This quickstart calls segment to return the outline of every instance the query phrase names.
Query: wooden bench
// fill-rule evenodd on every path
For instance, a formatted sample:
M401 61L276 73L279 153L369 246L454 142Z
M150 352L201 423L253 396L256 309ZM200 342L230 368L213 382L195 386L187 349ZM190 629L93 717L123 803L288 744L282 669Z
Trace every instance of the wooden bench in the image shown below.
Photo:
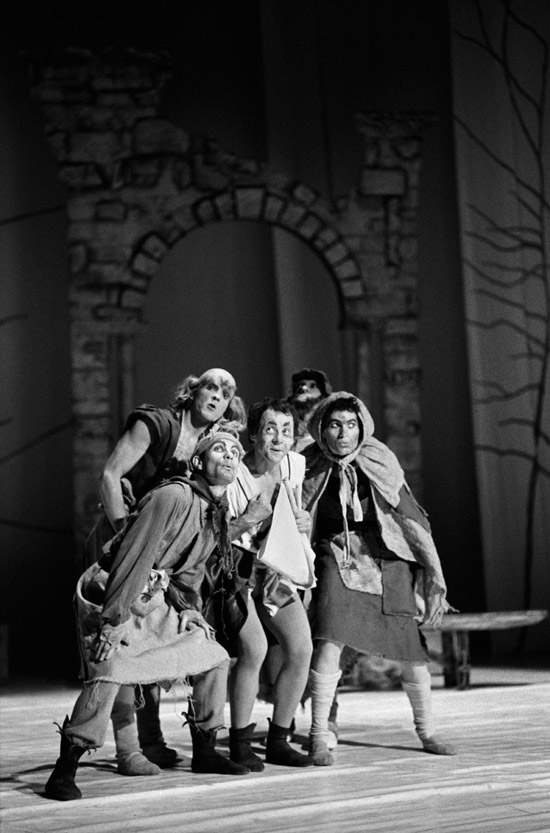
M455 687L462 690L469 688L471 665L469 639L469 632L474 631L499 630L529 626L539 623L548 617L548 610L525 610L522 611L446 614L443 618L442 624L437 630L442 635L442 658L445 687Z

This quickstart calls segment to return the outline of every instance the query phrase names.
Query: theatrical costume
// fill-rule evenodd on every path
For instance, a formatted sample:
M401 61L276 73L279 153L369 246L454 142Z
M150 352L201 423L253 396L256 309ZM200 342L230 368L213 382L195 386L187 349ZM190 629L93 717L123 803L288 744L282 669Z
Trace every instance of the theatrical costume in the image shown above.
M269 533L271 518L256 527L251 529L233 541L233 548L239 552L245 553L254 559L252 568L250 584L254 600L260 600L271 616L275 615L278 609L297 596L297 592L300 588L290 579L255 558L261 546L262 539ZM229 485L226 491L231 517L238 517L243 514L250 500L261 493L256 479L245 464L241 461L235 481ZM286 480L292 490L301 489L305 471L305 461L303 456L291 450L280 462L281 480Z
M214 551L222 562L228 558L229 548L226 500L213 497L203 477L196 476L192 479L175 478L156 487L145 495L121 532L113 539L108 556L90 567L80 579L75 600L84 678L84 688L62 730L62 743L79 752L99 747L103 744L117 693L121 685L136 685L160 680L168 683L193 677L193 693L188 716L193 742L193 759L197 758L196 771L224 771L220 769L200 769L200 746L207 746L207 758L213 750L216 731L222 726L227 684L228 654L215 639L208 639L204 629L195 623L185 627L184 612L201 611L207 561ZM46 787L47 796L63 800L81 797L70 790L67 799L59 788L61 774L55 770ZM104 661L93 662L99 636L101 644L115 647L114 653ZM75 788L73 771L71 788Z
M317 582L310 611L313 638L399 661L403 669L403 687L411 700L417 731L428 752L428 739L432 739L431 694L425 641L419 627L424 611L439 607L446 609L446 584L426 513L414 499L395 454L384 444L373 437L374 425L371 415L361 401L344 392L337 392L324 399L310 421L310 431L316 442L304 450L306 470L302 494L304 506L312 515L312 538L316 555ZM353 452L340 458L331 452L323 435L323 419L336 401L346 397L354 401L360 428L360 441ZM312 670L310 680L314 717L311 734L326 743L328 712L341 672L325 675Z
M173 476L186 476L190 474L189 460L176 460L175 455L181 430L182 412L171 408L161 408L148 404L143 404L132 410L125 423L122 434L130 430L138 420L144 422L148 429L151 440L150 444L142 457L125 476L122 480L122 489L131 512L147 492L166 479ZM104 511L87 538L85 555L87 566L99 560L104 553L106 546L115 533Z
M160 688L153 679L150 684L144 684L137 693L140 706L137 712L137 737L130 725L135 722L136 707L134 689L122 686L118 692L112 714L113 730L116 739L118 771L126 775L149 775L161 772L157 765L167 767L175 765L178 753L166 746L159 719ZM182 411L171 407L162 408L149 404L142 404L134 409L126 419L122 434L129 432L138 420L146 425L151 441L143 455L132 468L121 480L121 487L130 515L136 508L140 500L151 490L170 477L191 475L190 461L178 452L178 443L181 435ZM86 567L95 564L109 551L115 532L105 512L103 512L87 538L85 550ZM83 581L90 582L89 575ZM146 757L139 754L141 749Z

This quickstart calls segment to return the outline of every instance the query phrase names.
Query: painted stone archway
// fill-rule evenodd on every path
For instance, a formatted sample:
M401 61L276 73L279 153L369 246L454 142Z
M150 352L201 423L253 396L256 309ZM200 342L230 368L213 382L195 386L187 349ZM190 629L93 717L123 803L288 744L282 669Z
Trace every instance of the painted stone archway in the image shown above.
M243 159L223 150L218 142L189 133L157 115L162 88L171 71L167 54L127 49L99 51L66 50L32 56L33 96L42 108L49 142L57 162L60 179L67 185L74 445L75 531L80 546L97 512L97 478L115 440L121 414L132 407L133 339L143 325L143 311L148 289L166 253L189 232L210 222L254 220L282 227L311 247L324 262L337 288L342 325L355 331L356 392L369 401L378 400L383 418L382 435L400 456L415 492L421 493L421 468L417 315L416 214L422 135L426 120L422 115L360 114L356 124L365 141L364 165L348 195L333 205L309 187L256 160Z

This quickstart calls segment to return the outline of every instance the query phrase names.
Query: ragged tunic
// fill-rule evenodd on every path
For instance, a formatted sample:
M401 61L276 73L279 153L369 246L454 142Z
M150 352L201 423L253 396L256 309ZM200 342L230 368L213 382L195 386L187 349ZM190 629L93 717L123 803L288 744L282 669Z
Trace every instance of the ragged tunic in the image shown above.
M143 455L121 481L123 492L130 512L134 510L141 499L152 489L168 478L176 476L186 476L190 474L188 461L177 459L175 455L181 430L182 413L172 408L161 408L148 404L142 404L133 410L127 418L123 430L123 434L130 430L138 420L146 424L150 437L150 444ZM86 541L85 556L86 565L92 564L100 559L115 533L104 511L94 525Z
M358 477L358 494L364 514L363 521L354 521L352 512L348 512L348 536L350 552L345 556L344 526L339 499L339 477L334 473L330 477L317 509L316 544L316 569L318 585L313 592L313 600L310 613L313 637L335 642L363 652L392 659L424 662L426 657L420 632L415 618L417 610L413 584L418 567L412 563L401 560L383 544L379 531L369 481L361 472Z
M114 540L109 557L89 567L79 581L75 601L84 677L87 682L102 680L126 684L175 680L202 673L226 661L229 656L218 642L206 639L204 631L197 626L181 632L181 612L190 609L202 611L206 583L210 580L206 564L216 552L221 562L228 554L227 509L226 502L213 498L201 477L191 480L175 478L146 493L124 529ZM92 663L90 657L99 629L103 626L124 626L125 639L108 661ZM152 570L156 570L163 578L148 592Z
M374 425L371 415L362 402L346 392L335 392L323 401L310 421L310 430L315 442L304 450L306 472L303 489L304 508L312 514L312 538L317 553L316 568L318 582L312 609L313 636L396 660L426 661L416 616L421 620L424 609L443 612L447 608L445 580L426 514L414 499L395 454L383 443L373 437ZM344 459L333 455L326 443L322 429L324 416L337 400L354 400L360 427L359 446Z

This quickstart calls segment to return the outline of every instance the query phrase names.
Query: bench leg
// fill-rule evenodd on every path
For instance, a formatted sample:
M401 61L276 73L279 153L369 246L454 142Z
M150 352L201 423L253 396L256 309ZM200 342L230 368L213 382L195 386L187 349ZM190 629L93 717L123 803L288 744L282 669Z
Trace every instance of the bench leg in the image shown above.
M445 687L455 687L460 690L468 689L470 682L470 667L469 634L467 631L442 632L443 663L444 679Z

